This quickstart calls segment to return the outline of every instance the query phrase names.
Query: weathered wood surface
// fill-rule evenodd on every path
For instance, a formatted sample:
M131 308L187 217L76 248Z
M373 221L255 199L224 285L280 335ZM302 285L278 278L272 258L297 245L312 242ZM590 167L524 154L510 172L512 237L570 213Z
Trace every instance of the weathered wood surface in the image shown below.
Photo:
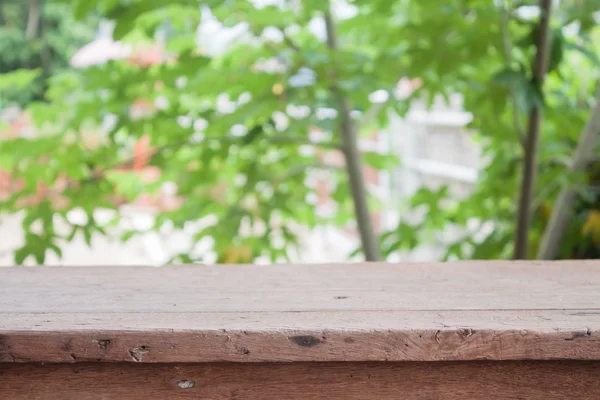
M528 360L600 360L600 261L540 262L476 262L441 264L373 264L286 266L231 266L71 268L0 268L0 362L77 362L90 361L171 362L190 363L194 362L385 361Z
M329 400L333 399L356 400L477 400L481 399L512 400L600 399L600 362L552 362L374 363L323 363L265 364L127 364L123 363L69 364L10 364L4 369L0 366L0 398L14 400L106 400L110 399L147 400L209 399L214 400Z

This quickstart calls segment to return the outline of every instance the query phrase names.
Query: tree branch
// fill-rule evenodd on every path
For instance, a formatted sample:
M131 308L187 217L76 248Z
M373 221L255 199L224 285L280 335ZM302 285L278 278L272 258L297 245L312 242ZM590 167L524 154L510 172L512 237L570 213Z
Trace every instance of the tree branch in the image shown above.
M331 91L338 104L338 113L340 120L340 134L342 142L342 150L344 154L346 162L346 169L350 185L362 248L367 261L378 261L381 259L379 246L375 232L373 228L367 202L367 194L363 174L363 167L360 153L358 147L357 128L351 119L350 113L351 109L348 101L334 82L330 88ZM330 11L327 11L324 16L327 39L327 46L331 52L337 51L337 41L335 27Z
M543 234L540 247L537 256L538 259L549 260L555 259L558 253L560 243L565 232L571 215L574 202L576 198L576 192L570 187L563 187L552 209L551 216ZM576 149L573 156L573 161L569 169L569 173L574 173L584 171L594 156L597 138L600 131L600 86L599 84L596 95L596 104L585 126Z
M527 255L529 242L528 238L531 219L531 204L536 181L537 157L537 152L542 112L541 107L533 106L529 116L525 150L523 171L518 208L517 223L513 259L526 259ZM541 90L547 69L549 48L549 30L552 0L541 0L540 5L541 14L539 24L536 52L533 68L534 83L538 85Z

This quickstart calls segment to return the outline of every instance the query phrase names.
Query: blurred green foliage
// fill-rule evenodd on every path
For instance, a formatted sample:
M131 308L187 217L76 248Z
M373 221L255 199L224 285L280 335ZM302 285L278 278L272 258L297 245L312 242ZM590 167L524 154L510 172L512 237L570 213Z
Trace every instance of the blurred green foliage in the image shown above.
M533 1L462 0L443 4L431 0L409 1L381 0L350 1L357 13L337 21L340 49L333 53L309 28L310 20L320 21L329 2L310 0L258 7L249 1L71 0L78 19L97 14L116 21L115 38L135 45L154 43L157 31L167 32L162 62L142 64L131 59L53 75L45 102L35 101L29 108L41 132L35 140L16 139L0 142L1 166L23 179L23 186L0 206L0 212L25 212L26 244L15 253L17 264L32 254L40 264L47 250L60 254L60 243L82 233L87 240L106 229L94 220L93 211L98 208L115 208L115 194L131 200L145 193L157 193L165 182L175 182L182 205L158 215L153 230L167 225L182 229L187 223L211 216L215 219L195 235L195 241L211 236L220 262L250 262L259 255L280 260L296 243L295 225L313 227L318 223L346 224L353 219L352 205L344 172L324 165L319 155L340 143L334 119L316 118L319 107L336 108L329 88L335 82L358 112L370 110L369 94L376 90L392 90L401 77L420 78L423 84L409 99L390 99L364 132L387 125L388 111L404 114L413 98L462 93L465 97L465 109L473 114L472 128L483 148L485 164L472 195L457 201L447 188L422 188L404 206L426 211L420 223L401 221L397 228L380 236L382 251L388 256L399 250L410 250L453 225L465 234L458 242L449 243L445 258L507 259L511 254L522 153L521 138L530 107L544 107L532 240L532 257L557 192L563 184L576 184L581 196L567 238L562 245L561 258L598 257L599 205L599 168L594 165L584 177L567 176L566 167L587 117L600 76L599 51L600 29L591 16L600 10L599 0L562 1L552 21L551 71L542 89L530 77L536 19L522 13ZM249 32L216 55L197 50L197 28L205 10L206 5L225 27L245 23ZM336 186L333 196L338 203L334 216L318 216L310 199L315 190L305 183L308 171L327 171ZM147 183L137 174L115 168L130 161L135 142L148 138L152 148L145 165L161 169L160 179ZM82 208L89 216L85 225L73 225L70 235L55 233L52 221L63 219L72 208ZM366 154L365 161L374 168L389 169L398 164L392 155ZM204 256L191 247L172 260L186 262L202 260ZM131 105L146 99L152 111L139 118L131 114ZM306 134L313 125L324 130L324 143L312 143ZM256 67L268 60L277 60L280 67L271 72ZM40 186L51 188L33 205L22 200L40 194ZM104 130L101 126L108 114L117 122ZM69 182L59 193L51 193L61 179ZM240 235L243 223L254 229L250 235ZM302 117L290 112L291 107L308 110ZM41 220L43 229L34 234L31 226ZM26 61L15 61L7 70L24 66ZM125 241L137 233L132 231L122 236ZM298 79L309 69L310 79ZM60 8L63 1L48 4ZM212 38L199 36L206 44ZM62 37L66 44L71 32Z
M24 87L17 83L14 87L4 86L0 88L0 106L15 104L25 106L30 101L43 99L48 85L48 78L65 71L69 65L69 59L79 48L93 39L97 25L97 18L92 15L86 15L82 21L76 21L72 15L72 10L68 3L59 4L48 1L5 0L0 3L0 75L20 69L39 70L39 74L33 82ZM34 22L36 29L32 30L33 37L28 36L28 27L32 4L37 5L40 11L39 18Z

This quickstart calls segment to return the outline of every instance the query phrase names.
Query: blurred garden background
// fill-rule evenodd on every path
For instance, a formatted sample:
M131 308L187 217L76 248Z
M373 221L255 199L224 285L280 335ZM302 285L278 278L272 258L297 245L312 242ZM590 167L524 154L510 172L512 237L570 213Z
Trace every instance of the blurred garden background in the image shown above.
M460 0L449 2L425 0L169 0L5 0L0 3L0 264L92 265L190 263L251 263L448 260L469 259L579 259L600 257L600 0Z

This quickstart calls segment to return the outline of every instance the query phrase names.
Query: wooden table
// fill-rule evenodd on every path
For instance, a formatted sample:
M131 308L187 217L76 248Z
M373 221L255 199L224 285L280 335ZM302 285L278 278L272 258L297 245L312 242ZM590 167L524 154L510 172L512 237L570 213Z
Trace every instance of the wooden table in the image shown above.
M0 399L14 400L159 399L464 399L600 399L600 261L574 261L566 262L465 262L442 264L375 264L288 266L97 267L0 268Z

